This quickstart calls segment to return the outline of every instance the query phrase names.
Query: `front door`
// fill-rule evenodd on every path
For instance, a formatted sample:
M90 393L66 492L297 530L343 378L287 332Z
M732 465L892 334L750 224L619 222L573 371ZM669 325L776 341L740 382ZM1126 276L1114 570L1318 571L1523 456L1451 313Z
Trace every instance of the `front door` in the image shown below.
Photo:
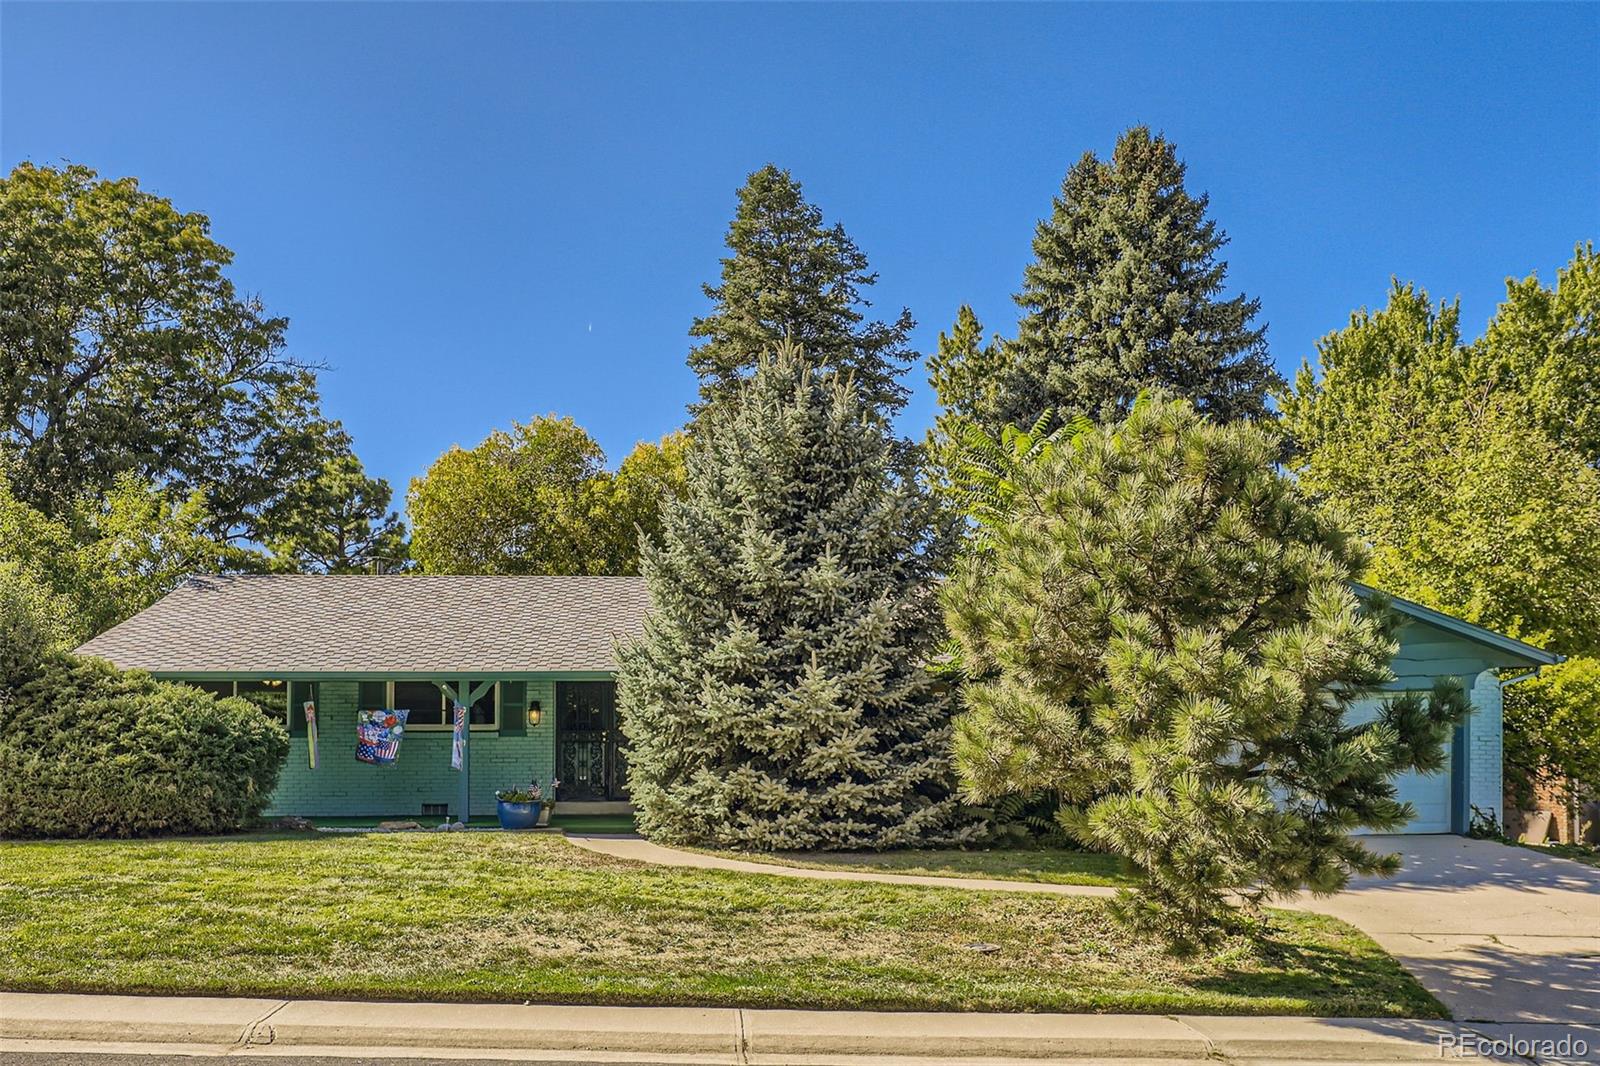
M611 681L561 681L556 683L556 777L561 783L558 799L575 801L627 800L625 753L616 710L615 683Z

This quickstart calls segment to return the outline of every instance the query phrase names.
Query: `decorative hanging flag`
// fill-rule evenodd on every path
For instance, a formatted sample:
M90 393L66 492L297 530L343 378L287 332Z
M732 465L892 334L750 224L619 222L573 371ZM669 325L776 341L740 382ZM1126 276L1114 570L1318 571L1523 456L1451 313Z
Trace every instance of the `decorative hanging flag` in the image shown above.
M358 712L356 758L361 761L379 765L392 764L396 759L398 748L404 733L404 724L410 711L404 709L366 710Z
M453 720L453 740L451 752L451 769L456 770L461 770L464 758L464 749L466 741L466 731L468 727L468 718L467 709L458 702L454 705Z
M318 764L318 732L315 703L307 700L302 706L307 728L307 741L309 768L315 770Z

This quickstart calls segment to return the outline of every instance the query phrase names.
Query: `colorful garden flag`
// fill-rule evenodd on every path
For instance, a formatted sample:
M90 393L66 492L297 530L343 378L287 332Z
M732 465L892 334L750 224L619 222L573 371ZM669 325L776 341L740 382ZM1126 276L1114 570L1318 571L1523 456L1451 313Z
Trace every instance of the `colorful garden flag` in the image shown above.
M392 764L396 759L399 745L404 733L404 725L409 711L404 709L391 710L364 710L357 713L357 741L356 758L361 761L379 765Z
M306 701L303 706L303 712L305 717L307 730L307 743L309 768L315 770L318 764L318 732L315 703L311 701Z
M457 702L454 707L453 718L453 740L451 752L451 768L458 771L462 768L468 723L467 709Z

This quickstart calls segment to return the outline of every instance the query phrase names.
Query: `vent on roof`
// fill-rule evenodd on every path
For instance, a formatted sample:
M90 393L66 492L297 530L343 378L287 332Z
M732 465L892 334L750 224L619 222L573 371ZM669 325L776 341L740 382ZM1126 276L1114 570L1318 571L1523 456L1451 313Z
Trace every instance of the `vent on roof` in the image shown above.
M421 812L422 816L448 816L448 804L442 803L423 803L421 806Z

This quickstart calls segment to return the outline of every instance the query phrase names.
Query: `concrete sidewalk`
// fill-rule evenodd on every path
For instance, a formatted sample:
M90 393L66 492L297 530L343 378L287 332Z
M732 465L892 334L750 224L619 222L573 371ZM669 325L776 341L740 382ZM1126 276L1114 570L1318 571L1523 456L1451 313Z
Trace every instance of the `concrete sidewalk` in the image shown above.
M1568 1042L1567 1053L1540 1054L1538 1044L1505 1048L1518 1061L1600 1062L1600 1026L1469 1026L1408 1020L817 1011L359 1002L241 998L151 997L0 993L0 1054L34 1051L132 1051L164 1056L203 1054L239 1056L426 1054L440 1057L617 1062L683 1062L726 1064L834 1063L893 1059L1010 1061L1050 1059L1186 1062L1227 1060L1352 1062L1433 1060L1486 1041Z

